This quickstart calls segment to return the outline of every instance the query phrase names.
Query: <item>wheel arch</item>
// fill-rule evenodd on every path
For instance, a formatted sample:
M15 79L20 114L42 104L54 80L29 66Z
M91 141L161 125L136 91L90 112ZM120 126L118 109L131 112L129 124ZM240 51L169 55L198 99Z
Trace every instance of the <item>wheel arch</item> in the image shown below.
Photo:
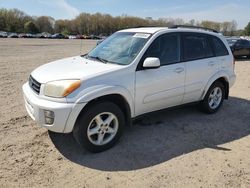
M81 94L78 95L80 96L78 99L75 103L74 109L71 110L75 114L70 113L73 115L69 118L65 127L64 130L65 133L71 133L74 128L79 116L91 105L92 105L97 102L104 101L104 100L112 102L119 106L124 113L125 114L126 122L127 125L131 125L131 117L133 117L134 113L133 97L127 89L121 86L115 86L101 85L99 86L95 86L90 88L86 88L86 90L83 90Z
M125 116L126 125L131 125L131 108L129 104L125 98L125 97L120 94L116 93L112 94L109 94L101 96L100 96L89 101L84 107L81 111L78 116L79 116L83 113L91 106L95 104L100 102L107 101L111 102L115 104L121 109Z
M225 91L225 99L228 99L229 95L229 83L226 79L225 77L221 77L216 80L215 81L215 82L219 81L220 82L224 85Z
M209 81L206 86L204 90L204 92L202 96L202 101L206 95L207 92L211 86L213 84L218 81L222 83L224 85L225 89L225 99L228 99L229 95L229 78L225 75L219 73L217 74L209 80Z

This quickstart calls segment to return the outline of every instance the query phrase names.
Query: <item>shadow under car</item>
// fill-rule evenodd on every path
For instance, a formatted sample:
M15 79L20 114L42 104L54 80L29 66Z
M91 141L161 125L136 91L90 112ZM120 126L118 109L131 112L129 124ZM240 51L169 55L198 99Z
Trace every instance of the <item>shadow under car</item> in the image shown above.
M248 100L232 97L230 97L228 101L224 101L223 108L216 113L210 115L199 112L195 106L187 106L166 110L149 115L135 121L131 127L126 127L123 136L117 144L112 148L104 152L95 154L89 152L79 147L71 134L61 134L49 132L50 137L55 146L64 157L77 164L91 168L106 171L126 171L144 168L156 165L167 161L171 159L187 153L205 148L210 148L218 150L222 150L227 152L232 149L218 146L244 137L250 135L250 101Z

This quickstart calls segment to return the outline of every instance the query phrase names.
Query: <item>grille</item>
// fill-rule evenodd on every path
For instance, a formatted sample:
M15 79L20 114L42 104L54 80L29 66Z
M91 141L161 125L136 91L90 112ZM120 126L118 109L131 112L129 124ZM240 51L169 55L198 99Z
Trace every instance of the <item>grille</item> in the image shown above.
M41 84L37 81L31 76L29 78L29 85L34 92L38 94L40 93L40 90Z

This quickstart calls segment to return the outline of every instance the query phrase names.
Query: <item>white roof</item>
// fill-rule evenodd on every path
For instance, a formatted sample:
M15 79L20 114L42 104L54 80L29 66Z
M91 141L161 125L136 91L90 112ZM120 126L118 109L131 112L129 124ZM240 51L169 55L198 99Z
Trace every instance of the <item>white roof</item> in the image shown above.
M147 33L151 34L161 31L170 31L177 32L175 31L184 32L194 32L205 33L214 35L218 35L220 33L217 33L201 29L191 28L175 28L171 29L167 27L138 27L140 28L135 28L125 29L118 32L128 32L143 33Z
M143 33L148 33L152 34L161 30L165 30L168 28L166 27L139 27L141 28L137 28L125 29L118 32L128 32Z

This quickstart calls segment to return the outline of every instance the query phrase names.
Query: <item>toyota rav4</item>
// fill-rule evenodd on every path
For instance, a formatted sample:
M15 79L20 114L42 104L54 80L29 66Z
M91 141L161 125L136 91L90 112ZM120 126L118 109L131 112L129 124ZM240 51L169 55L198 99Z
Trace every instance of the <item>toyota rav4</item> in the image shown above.
M234 71L234 58L225 38L215 31L202 28L188 28L179 26L170 28L158 28L154 27L146 28L136 28L119 31L107 38L87 54L63 59L43 65L32 72L27 83L23 84L23 91L26 109L31 118L41 126L53 132L66 133L73 132L74 137L80 145L93 152L100 152L113 146L121 136L124 126L131 124L131 120L143 114L175 106L193 102L198 102L205 113L214 113L221 107L224 99L228 99L229 89L234 83L236 78Z

